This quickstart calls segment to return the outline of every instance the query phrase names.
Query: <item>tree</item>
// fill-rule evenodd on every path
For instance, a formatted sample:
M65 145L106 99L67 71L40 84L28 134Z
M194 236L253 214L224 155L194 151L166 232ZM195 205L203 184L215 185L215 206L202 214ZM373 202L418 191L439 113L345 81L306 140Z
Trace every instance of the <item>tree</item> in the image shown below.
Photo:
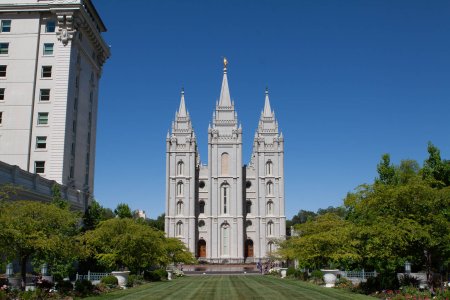
M117 268L127 268L134 272L139 272L155 265L165 265L173 259L174 257L178 259L185 258L181 242L179 240L177 245L174 240L166 239L162 231L156 230L145 224L136 220L128 218L116 218L100 222L96 229L87 232L82 235L81 241L84 246L84 254L86 257L93 256L102 264L110 270Z
M5 254L9 260L18 258L21 266L22 288L25 288L26 268L27 261L32 257L47 261L61 260L72 257L76 253L73 238L77 232L78 217L67 209L62 209L54 205L30 201L16 201L4 203L0 211L0 251Z
M88 208L85 212L83 218L83 229L86 230L92 230L102 221L113 218L115 216L111 209L102 207L95 199L92 199L91 203Z
M382 155L382 158L380 162L377 166L377 169L379 177L375 180L381 183L389 185L395 183L395 168L390 162L390 155L386 153Z
M52 203L56 206L62 209L65 209L69 207L69 202L63 199L61 193L60 187L59 185L55 183L52 187Z
M133 215L131 210L128 204L122 203L119 203L114 211L115 215L120 218L133 218Z
M425 160L422 172L424 179L431 180L433 181L433 186L438 187L446 186L450 186L450 161L441 159L440 150L430 142L428 144L428 149L429 157Z
M155 219L150 219L146 220L147 224L152 227L159 230L164 231L165 229L165 215L164 213L160 215Z

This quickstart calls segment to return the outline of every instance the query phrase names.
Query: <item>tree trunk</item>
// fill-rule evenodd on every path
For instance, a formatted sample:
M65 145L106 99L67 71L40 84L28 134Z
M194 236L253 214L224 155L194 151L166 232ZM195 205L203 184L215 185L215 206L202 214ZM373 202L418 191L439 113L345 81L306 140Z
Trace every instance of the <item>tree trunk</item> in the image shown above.
M26 287L26 265L28 258L28 256L24 255L26 256L21 256L20 260L21 268L21 280L22 278L21 287L22 291L24 291Z

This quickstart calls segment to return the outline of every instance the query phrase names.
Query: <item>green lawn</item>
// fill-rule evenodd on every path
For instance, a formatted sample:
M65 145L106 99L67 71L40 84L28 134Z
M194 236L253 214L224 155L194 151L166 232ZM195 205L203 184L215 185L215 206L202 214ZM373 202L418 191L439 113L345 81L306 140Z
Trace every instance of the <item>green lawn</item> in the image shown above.
M240 299L273 299L277 300L290 299L328 299L332 300L347 299L375 299L362 295L354 294L341 290L322 287L292 279L282 279L269 276L213 276L197 276L178 278L172 281L150 283L139 287L127 290L119 291L97 297L86 298L89 299L175 299L179 300L190 299L225 299L229 300Z

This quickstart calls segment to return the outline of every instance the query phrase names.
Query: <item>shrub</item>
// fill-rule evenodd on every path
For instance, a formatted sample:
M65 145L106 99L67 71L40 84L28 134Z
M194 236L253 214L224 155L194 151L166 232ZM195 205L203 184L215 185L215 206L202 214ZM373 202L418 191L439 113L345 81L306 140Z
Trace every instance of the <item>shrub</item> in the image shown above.
M319 270L314 270L311 274L311 278L313 283L318 284L322 284L323 282L323 272Z
M167 279L168 273L166 270L162 269L158 269L154 271L154 272L160 276L161 280L166 279Z
M370 294L376 292L376 291L387 290L397 290L399 287L399 283L397 277L395 273L391 273L389 274L381 274L376 277L372 277L368 278L366 282L362 282L359 287L362 292L366 294Z
M41 290L47 292L51 289L53 288L54 284L51 282L47 280L40 278L39 278L36 283L36 288Z
M144 278L146 281L150 281L154 282L155 281L161 281L161 276L157 273L154 271L145 271L144 274Z
M110 286L117 286L118 284L118 280L115 276L111 275L107 275L109 276L102 277L100 281L100 282Z
M88 280L84 279L83 280L79 280L75 282L75 291L78 295L83 297L92 294L94 287L92 283Z
M307 281L309 277L309 275L307 271L303 271L300 269L296 269L294 275L294 277L303 281Z
M73 284L69 281L59 281L56 285L56 289L60 294L64 295L68 294L72 292L74 288Z
M144 277L140 275L129 275L127 283L127 287L131 287L140 285L144 283Z
M412 276L408 274L402 274L404 275L400 277L399 281L399 285L403 287L411 286L414 287L419 287L420 281L417 277Z
M0 290L0 300L7 300L7 295L6 291Z
M296 269L293 267L289 267L287 270L287 271L286 275L290 277L292 276L295 277L295 275Z

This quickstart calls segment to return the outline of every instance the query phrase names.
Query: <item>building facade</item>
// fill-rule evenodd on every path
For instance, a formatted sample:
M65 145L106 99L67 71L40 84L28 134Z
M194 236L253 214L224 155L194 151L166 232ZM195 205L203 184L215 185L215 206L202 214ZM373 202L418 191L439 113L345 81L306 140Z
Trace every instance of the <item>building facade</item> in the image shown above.
M249 165L243 165L242 156L242 129L238 122L234 104L231 99L228 83L226 59L220 96L216 106L211 123L208 129L208 165L201 164L196 137L182 91L180 105L166 140L166 206L165 229L167 236L180 238L199 260L217 263L231 263L252 262L267 259L276 248L274 241L285 238L284 176L284 139L278 128L278 124L270 105L268 90L266 90L264 106L254 138L252 156Z
M95 150L99 83L104 63L110 55L109 47L102 38L102 34L106 29L91 0L1 0L0 5L0 160L8 164L16 165L25 171L38 174L42 177L88 194L93 194L94 180Z

